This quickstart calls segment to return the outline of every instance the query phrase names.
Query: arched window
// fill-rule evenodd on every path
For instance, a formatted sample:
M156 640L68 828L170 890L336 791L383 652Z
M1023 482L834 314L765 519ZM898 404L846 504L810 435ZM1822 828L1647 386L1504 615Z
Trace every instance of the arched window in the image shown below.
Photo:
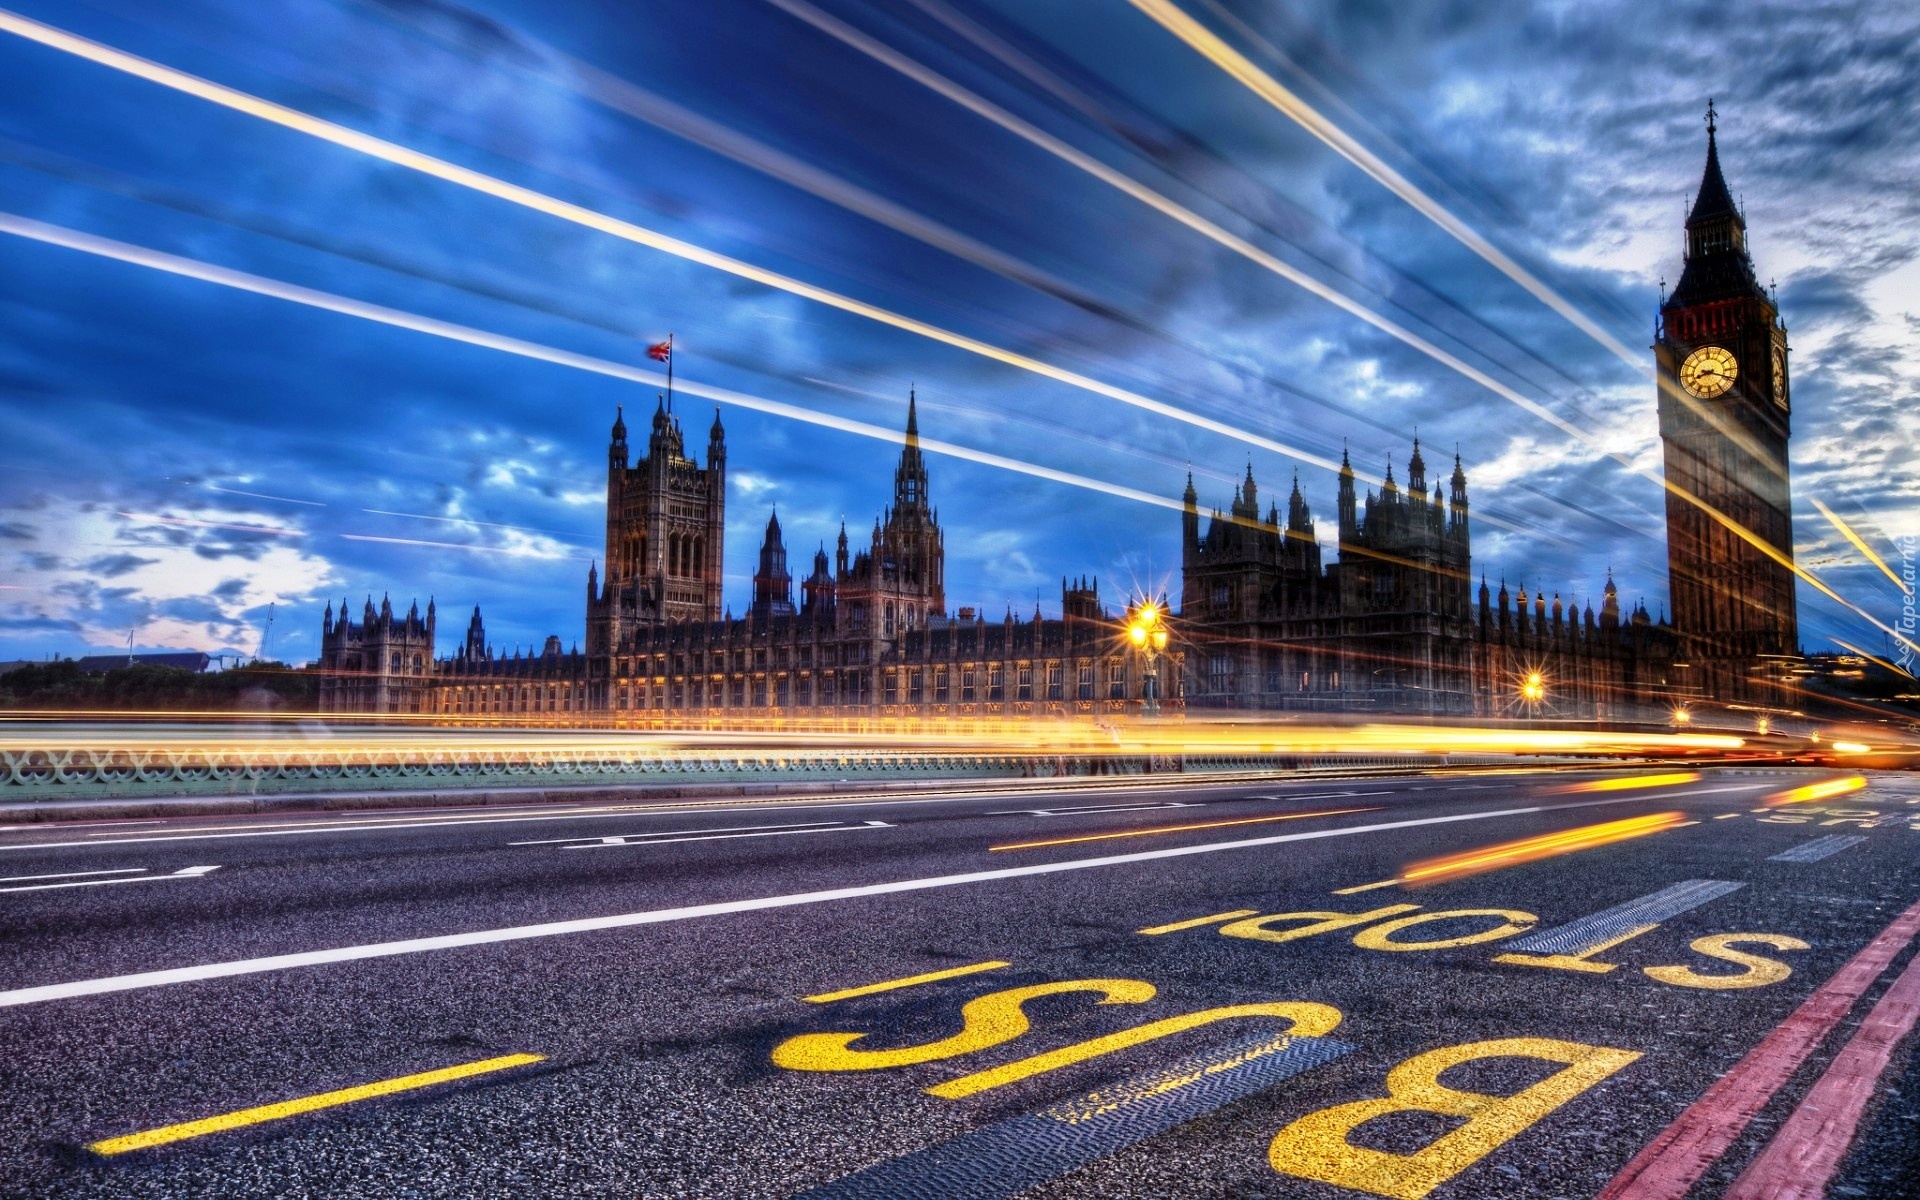
M402 655L398 652L394 652L391 657L391 668L397 671L402 668Z

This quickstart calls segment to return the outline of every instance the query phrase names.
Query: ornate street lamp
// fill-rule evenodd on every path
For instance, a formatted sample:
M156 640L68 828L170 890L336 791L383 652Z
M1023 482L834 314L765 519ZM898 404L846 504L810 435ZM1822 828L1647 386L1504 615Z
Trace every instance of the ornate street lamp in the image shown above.
M1128 610L1127 638L1143 658L1143 716L1158 716L1159 709L1157 664L1168 643L1169 635L1164 614L1157 603L1151 600L1140 600Z

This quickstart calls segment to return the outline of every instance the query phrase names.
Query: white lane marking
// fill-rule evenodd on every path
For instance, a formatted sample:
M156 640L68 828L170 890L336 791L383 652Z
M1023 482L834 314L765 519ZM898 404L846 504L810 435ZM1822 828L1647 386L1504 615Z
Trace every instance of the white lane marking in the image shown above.
M562 850L574 850L604 848L612 846L644 846L688 842L858 831L875 828L895 828L890 823L876 821L868 821L855 825L843 825L824 828L793 829L756 833L734 833L673 837L647 837L643 836L607 837L591 841L562 846Z
M1063 809L1004 810L986 813L986 815L1018 815L1053 816L1158 809L1193 807L1205 806L1204 802L1166 802L1123 805L1091 806Z
M1274 835L1251 839L1162 849L775 896L344 947L206 964L0 991L0 1008L85 996L311 966L653 924L1072 871L1318 839L1623 803L1644 803L1644 797L1611 797L1559 806L1533 806Z
M6 883L68 878L97 875L142 873L147 868L121 868L111 869L9 877L0 877L0 883Z
M0 888L0 893L22 892L108 885L202 877L220 868L216 865L183 868L173 873L165 875L139 875L131 878L97 879L74 882Z
M109 819L73 822L61 821L56 823L62 828L88 827L102 825L116 825L125 826L161 823L162 818L152 819ZM28 823L0 825L0 831L47 828L48 822L26 822Z
M622 838L629 837L667 837L687 835L717 834L773 830L796 830L824 826L842 827L846 823L839 821L812 822L672 831L660 831L656 833L640 833L614 836ZM569 838L533 840L507 843L512 846L545 845L595 840L596 834Z

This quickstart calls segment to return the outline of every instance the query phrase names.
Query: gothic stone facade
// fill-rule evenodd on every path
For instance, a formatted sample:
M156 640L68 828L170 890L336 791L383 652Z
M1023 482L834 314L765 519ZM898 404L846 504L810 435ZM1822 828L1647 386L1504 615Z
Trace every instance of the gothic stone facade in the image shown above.
M1484 578L1475 604L1470 578L1470 516L1466 473L1457 455L1448 481L1427 491L1426 464L1416 440L1403 493L1389 463L1382 489L1359 500L1350 460L1339 472L1337 561L1323 567L1315 523L1295 477L1284 520L1276 504L1262 516L1251 466L1226 511L1213 510L1203 536L1197 496L1189 476L1183 516L1183 590L1179 627L1187 653L1186 701L1196 708L1391 715L1532 716L1594 720L1663 720L1677 698L1671 683L1675 641L1671 628L1650 618L1643 605L1623 619L1611 576L1599 614L1560 598L1520 590L1517 607L1502 580L1496 609ZM1543 686L1538 700L1522 697L1521 683L1537 673Z
M1313 518L1296 480L1283 519L1276 504L1262 516L1251 464L1226 511L1214 510L1204 533L1191 475L1184 498L1180 608L1164 673L1170 707L1465 716L1541 715L1564 719L1660 719L1672 705L1699 698L1768 704L1796 642L1787 460L1787 340L1775 303L1756 281L1742 218L1721 175L1710 110L1706 173L1687 222L1686 267L1671 297L1662 297L1654 348L1669 494L1667 512L1673 624L1651 620L1643 603L1624 616L1610 575L1598 610L1562 597L1472 585L1467 477L1461 462L1430 491L1417 439L1402 492L1389 465L1381 492L1359 497L1350 463L1340 470L1334 563L1324 564ZM745 618L721 611L726 447L716 414L704 469L688 455L677 419L662 405L654 415L645 454L632 464L624 418L616 417L609 452L605 570L588 572L585 653L552 636L538 654L495 654L476 608L458 653L434 659L434 606L396 618L389 603L323 618L324 711L431 714L445 718L637 725L795 717L1015 718L1119 715L1140 704L1142 671L1090 583L1062 584L1062 618L985 620L972 609L947 610L943 545L911 400L890 506L876 519L867 548L853 553L843 524L831 563L822 544L796 602L778 515L768 521ZM1520 682L1538 674L1539 698L1522 697Z
M477 608L453 657L433 659L434 607L396 617L386 600L355 623L328 608L322 623L325 711L418 714L448 719L646 726L707 722L736 725L764 718L1113 718L1140 707L1143 668L1089 580L1063 581L1061 617L987 620L971 608L946 609L943 540L911 400L891 503L876 520L868 547L854 553L843 525L832 557L820 546L797 600L778 514L767 522L745 617L722 613L719 588L724 431L715 419L705 469L687 457L676 418L657 410L645 455L630 466L623 420L615 419L609 468L606 577L591 567L586 588L587 650L564 650L556 635L537 653L496 654ZM1426 493L1426 466L1416 443L1404 493L1392 477L1361 505L1350 464L1340 472L1338 560L1323 568L1312 515L1295 481L1283 525L1276 505L1263 518L1251 466L1226 513L1216 510L1203 536L1191 476L1185 496L1181 604L1164 672L1170 707L1478 716L1643 717L1663 711L1674 637L1641 608L1623 621L1611 578L1599 616L1521 592L1515 609L1503 583L1496 610L1483 581L1476 609L1469 586L1470 528L1466 474L1457 457L1449 483ZM1515 687L1531 671L1549 681L1544 701L1520 708Z
M892 501L876 519L867 548L854 550L842 525L831 561L824 545L815 553L797 605L779 516L769 517L745 617L721 610L725 435L716 415L705 469L687 455L678 420L662 406L655 412L645 454L633 465L623 417L616 417L610 445L605 579L591 567L586 588L587 650L563 650L556 636L535 654L495 653L476 607L462 645L450 659L432 659L431 602L427 624L368 607L361 623L323 618L324 711L427 714L452 720L507 718L556 724L664 725L703 721L733 725L761 718L1084 718L1118 717L1140 702L1142 667L1100 605L1096 580L1062 581L1062 617L988 620L969 607L948 611L943 537L918 436L916 400L910 395L905 440L894 475Z
M1721 701L1776 705L1786 697L1786 676L1799 659L1788 458L1789 388L1787 331L1773 298L1758 282L1748 248L1746 223L1722 175L1710 105L1707 159L1700 189L1686 221L1685 267L1671 296L1664 296L1653 333L1660 427L1664 444L1670 589L1683 660L1676 668L1692 690Z

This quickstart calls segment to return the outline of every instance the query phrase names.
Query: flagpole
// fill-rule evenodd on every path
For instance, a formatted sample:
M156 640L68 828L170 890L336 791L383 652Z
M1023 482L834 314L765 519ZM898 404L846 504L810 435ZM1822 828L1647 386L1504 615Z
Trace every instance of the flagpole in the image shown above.
M671 415L672 407L673 345L674 334L670 332L669 336L667 361L668 365L667 380L667 410Z

